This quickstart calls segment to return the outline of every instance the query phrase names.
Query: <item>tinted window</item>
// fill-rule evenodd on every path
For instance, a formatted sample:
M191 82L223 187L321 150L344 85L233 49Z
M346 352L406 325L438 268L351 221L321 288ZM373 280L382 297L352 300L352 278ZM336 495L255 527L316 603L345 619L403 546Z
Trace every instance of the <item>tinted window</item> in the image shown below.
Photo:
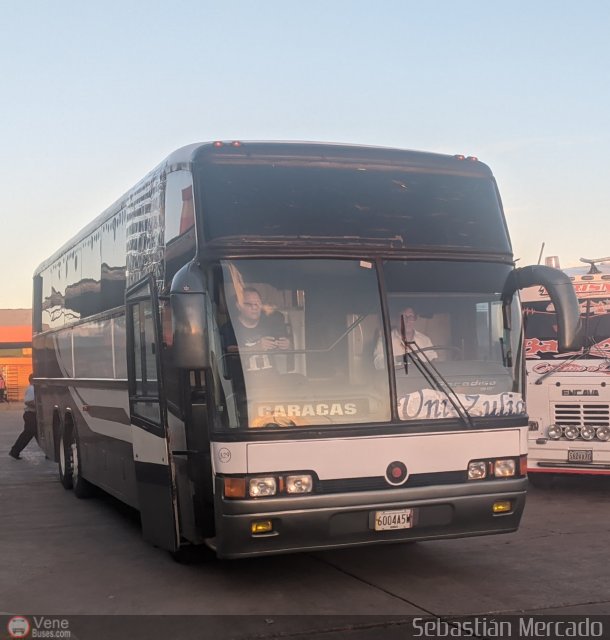
M493 178L418 171L394 165L368 166L364 163L336 164L322 167L304 162L297 163L259 162L255 164L206 165L200 171L200 187L206 239L236 236L269 236L364 238L400 246L420 245L470 247L488 251L510 252L510 248Z

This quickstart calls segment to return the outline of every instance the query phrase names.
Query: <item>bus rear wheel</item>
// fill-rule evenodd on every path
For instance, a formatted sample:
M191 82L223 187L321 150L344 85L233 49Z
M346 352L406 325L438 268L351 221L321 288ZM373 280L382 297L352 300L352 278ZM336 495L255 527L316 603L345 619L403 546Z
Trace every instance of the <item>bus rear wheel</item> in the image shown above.
M60 433L58 457L59 478L62 485L67 491L73 488L72 475L71 447L66 441L63 428Z
M72 488L76 497L82 499L89 498L93 492L93 486L82 476L80 451L76 431L73 427L69 432L69 439L68 446L70 450L70 464Z

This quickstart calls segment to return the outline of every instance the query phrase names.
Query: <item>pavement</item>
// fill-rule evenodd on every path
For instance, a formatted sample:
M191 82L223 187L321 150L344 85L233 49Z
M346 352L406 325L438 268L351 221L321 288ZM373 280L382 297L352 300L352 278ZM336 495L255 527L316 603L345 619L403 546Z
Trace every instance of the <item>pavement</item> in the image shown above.
M12 460L7 453L22 427L22 405L0 407L0 639L5 638L7 616L18 613L69 619L72 640L127 637L132 640L210 638L217 640L256 638L383 640L460 635L440 627L438 635L417 633L412 617L478 616L482 621L512 615L514 630L520 622L513 616L607 616L604 632L610 633L610 582L605 561L610 523L610 478L563 478L552 491L533 489L529 494L523 522L518 533L406 545L391 545L232 561L214 561L195 566L178 565L167 553L143 542L137 513L105 495L92 500L78 500L58 483L56 464L46 459L34 439L22 453L22 460ZM490 633L488 637L514 637Z

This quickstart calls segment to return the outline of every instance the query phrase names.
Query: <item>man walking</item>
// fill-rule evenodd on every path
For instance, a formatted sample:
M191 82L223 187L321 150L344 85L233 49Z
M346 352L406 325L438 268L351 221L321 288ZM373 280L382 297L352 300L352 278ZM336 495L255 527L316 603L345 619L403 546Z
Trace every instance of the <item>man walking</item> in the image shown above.
M37 434L37 427L34 388L32 384L33 374L29 375L29 385L26 389L24 398L25 406L25 410L23 415L24 427L22 432L9 452L9 455L15 459L21 459L20 454L21 452Z
M2 371L0 371L0 402L8 402L8 399L6 386L6 382Z

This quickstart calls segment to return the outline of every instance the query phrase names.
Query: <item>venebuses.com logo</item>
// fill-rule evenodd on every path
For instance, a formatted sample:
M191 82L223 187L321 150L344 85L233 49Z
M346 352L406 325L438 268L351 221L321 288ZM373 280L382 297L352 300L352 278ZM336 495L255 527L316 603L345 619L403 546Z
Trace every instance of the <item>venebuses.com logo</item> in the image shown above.
M64 618L58 618L43 616L34 616L29 619L24 616L18 615L10 618L7 625L7 629L10 637L16 639L29 638L67 639L71 638L71 633L69 629L69 621Z

